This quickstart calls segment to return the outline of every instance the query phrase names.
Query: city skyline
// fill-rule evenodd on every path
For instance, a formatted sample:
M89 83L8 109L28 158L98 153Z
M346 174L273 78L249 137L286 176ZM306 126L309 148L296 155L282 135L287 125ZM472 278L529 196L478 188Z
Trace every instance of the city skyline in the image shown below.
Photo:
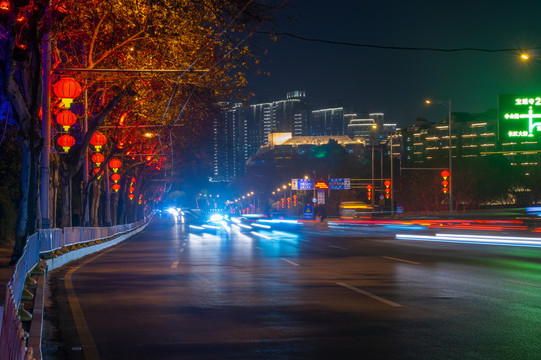
M341 100L367 111L384 112L389 120L404 126L421 116L433 121L440 121L448 115L444 106L428 106L423 102L427 98L452 101L453 112L469 112L478 113L497 108L499 94L534 93L538 90L541 68L534 53L530 52L533 57L529 63L521 62L516 51L489 52L482 50L520 49L537 47L541 31L533 26L540 4L530 4L526 9L500 1L488 4L484 2L468 3L460 1L442 6L428 6L420 1L406 4L396 1L381 3L353 3L337 0L331 8L320 0L308 2L300 1L291 4L290 12L297 22L279 21L276 28L277 33L289 33L311 39L395 47L399 49L358 47L305 40L278 34L276 43L270 46L261 60L261 70L270 72L270 76L250 74L248 86L255 92L255 102L278 96L286 91L305 90L314 107L327 108L328 101ZM437 51L469 47L472 51Z

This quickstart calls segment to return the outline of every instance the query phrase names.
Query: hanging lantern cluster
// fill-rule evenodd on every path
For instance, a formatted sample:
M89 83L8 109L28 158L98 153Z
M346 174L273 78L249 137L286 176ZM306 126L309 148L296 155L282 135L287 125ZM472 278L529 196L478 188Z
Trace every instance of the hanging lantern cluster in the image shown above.
M68 110L74 98L80 95L81 91L81 87L79 83L72 78L63 78L53 85L53 90L56 96L61 99L64 105L64 109L57 114L56 121L60 126L62 126L65 132L69 131L70 127L76 123L77 119L76 115L72 112ZM62 134L57 140L58 145L62 147L63 151L67 153L71 147L75 144L75 138L68 134Z
M132 200L134 199L134 195L133 193L135 189L133 186L133 185L135 182L135 177L132 177L130 183L129 192L130 192L128 196L129 199Z

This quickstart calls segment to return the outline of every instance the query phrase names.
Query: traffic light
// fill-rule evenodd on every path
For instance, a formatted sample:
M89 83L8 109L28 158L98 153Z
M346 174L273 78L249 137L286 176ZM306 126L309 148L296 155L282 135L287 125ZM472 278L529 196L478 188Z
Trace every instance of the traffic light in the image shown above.
M442 183L442 189L443 193L447 193L449 190L449 183L448 179L450 175L450 172L447 170L443 170L440 175L442 176L443 180L441 183Z
M366 186L367 190L367 199L370 201L372 198L372 194L373 186L370 184Z
M384 182L385 188L385 198L389 198L391 195L390 196L391 191L390 187L391 185L391 181L387 180Z

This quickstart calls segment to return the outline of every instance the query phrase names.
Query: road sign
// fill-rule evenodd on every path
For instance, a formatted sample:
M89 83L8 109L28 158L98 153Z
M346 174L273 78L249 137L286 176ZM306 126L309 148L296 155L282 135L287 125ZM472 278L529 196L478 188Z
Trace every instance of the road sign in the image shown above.
M350 189L351 183L350 178L329 178L328 183L329 189L334 190L346 189Z
M499 135L499 141L522 141L541 138L541 94L524 94L520 95L500 94L498 99L499 115L498 123Z
M323 190L318 190L317 193L317 202L320 204L325 204L325 191Z
M291 189L294 190L313 190L314 188L314 180L312 179L292 179L291 182Z
M318 189L327 189L329 188L327 182L323 181L317 181L315 184L315 188Z
M308 220L313 220L313 207L311 206L304 206L303 213L303 219Z

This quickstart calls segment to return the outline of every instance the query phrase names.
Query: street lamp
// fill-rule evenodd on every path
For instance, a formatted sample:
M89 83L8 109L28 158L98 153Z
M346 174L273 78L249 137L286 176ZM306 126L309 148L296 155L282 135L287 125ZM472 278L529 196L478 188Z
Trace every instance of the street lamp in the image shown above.
M449 145L448 153L449 161L449 172L450 174L448 187L449 189L449 211L450 215L453 211L452 198L452 189L453 177L454 175L452 169L452 135L451 126L452 122L451 117L451 98L447 102L439 100L430 100L428 99L424 101L428 104L434 103L448 106L448 113L449 111L448 118L449 116L448 123Z

